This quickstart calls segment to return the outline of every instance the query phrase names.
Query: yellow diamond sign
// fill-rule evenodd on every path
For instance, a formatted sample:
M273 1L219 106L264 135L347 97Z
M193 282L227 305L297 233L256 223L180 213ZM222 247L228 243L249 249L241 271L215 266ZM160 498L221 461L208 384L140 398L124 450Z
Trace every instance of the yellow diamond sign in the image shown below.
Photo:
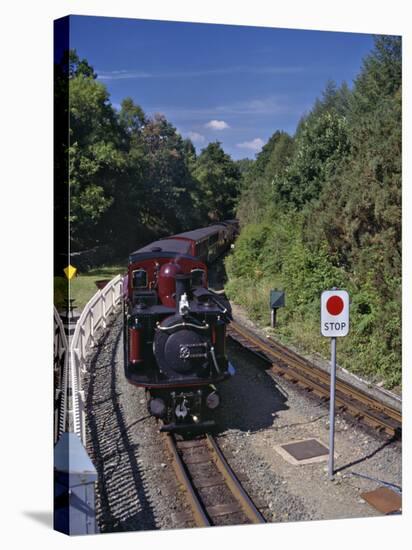
M69 264L65 269L64 267L64 272L66 276L69 280L73 278L76 274L78 269Z

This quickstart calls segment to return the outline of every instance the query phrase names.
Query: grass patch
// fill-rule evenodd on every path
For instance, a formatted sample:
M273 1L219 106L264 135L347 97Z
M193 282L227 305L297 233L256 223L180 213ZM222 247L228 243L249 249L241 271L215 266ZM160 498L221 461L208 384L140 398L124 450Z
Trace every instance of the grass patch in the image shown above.
M326 360L330 360L330 339L320 336L320 304L316 302L303 305L299 308L294 308L288 301L288 295L286 291L286 307L278 310L276 329L270 329L269 290L277 286L283 288L278 278L263 278L256 280L239 277L231 277L225 286L228 295L232 302L243 307L248 317L271 335L286 345L290 345L308 354L316 353L320 355ZM375 383L382 383L389 389L394 389L399 393L401 386L400 371L396 368L396 357L388 358L383 347L376 347L371 338L366 338L364 345L359 344L356 328L357 324L356 312L352 312L352 326L349 335L344 338L338 338L338 362L340 366Z
M320 335L320 297L322 290L334 287L347 289L351 297L351 328L348 336L339 340L339 364L350 371L376 383L384 384L388 389L400 387L401 382L399 280L390 280L387 287L394 298L388 300L377 285L376 276L370 273L366 279L346 271L331 258L325 245L310 248L304 239L305 227L302 220L278 216L275 224L252 223L244 227L236 242L235 248L225 261L228 280L225 286L230 299L244 307L249 318L267 329L269 322L269 290L276 287L283 289L286 295L286 307L279 310L275 334L282 342L292 344L305 352L316 352L329 359L329 339Z
M127 270L126 264L119 264L112 266L103 266L92 269L86 273L82 273L73 278L69 283L70 287L70 297L75 300L74 305L76 309L82 309L90 299L97 291L96 281L113 278L119 274L124 274ZM64 300L68 295L68 288L67 280L63 277L54 277L54 302L57 308L64 308Z

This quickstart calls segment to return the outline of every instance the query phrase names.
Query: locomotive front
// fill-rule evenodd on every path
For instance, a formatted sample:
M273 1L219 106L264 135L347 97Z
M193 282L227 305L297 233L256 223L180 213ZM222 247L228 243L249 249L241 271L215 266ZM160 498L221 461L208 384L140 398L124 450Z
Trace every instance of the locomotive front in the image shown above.
M208 419L209 413L220 405L220 396L214 384L227 378L231 373L232 368L227 360L225 350L226 326L231 317L229 302L222 296L207 289L207 267L190 255L164 254L157 253L157 257L150 257L146 254L137 254L130 263L128 277L128 292L125 311L125 373L130 383L147 388L148 407L151 414L164 420L163 429L169 431L194 427L205 427L214 423Z

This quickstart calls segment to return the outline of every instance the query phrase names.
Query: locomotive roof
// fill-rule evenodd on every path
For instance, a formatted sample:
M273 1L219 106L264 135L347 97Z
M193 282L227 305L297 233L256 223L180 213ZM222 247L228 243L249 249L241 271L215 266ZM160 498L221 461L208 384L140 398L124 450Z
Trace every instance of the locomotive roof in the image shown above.
M222 225L213 225L207 227L194 230L185 232L172 236L170 240L176 237L188 239L196 241L200 240L204 238L217 232L222 230Z
M164 239L153 242L131 253L131 256L137 254L151 252L173 252L181 254L190 254L190 243L182 240L170 238L171 239ZM160 249L162 250L155 250Z

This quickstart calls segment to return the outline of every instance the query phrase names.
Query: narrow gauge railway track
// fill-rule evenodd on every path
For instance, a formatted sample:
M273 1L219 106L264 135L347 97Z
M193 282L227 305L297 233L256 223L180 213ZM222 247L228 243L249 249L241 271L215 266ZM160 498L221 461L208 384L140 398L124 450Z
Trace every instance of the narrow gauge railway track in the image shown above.
M265 520L252 501L231 469L213 437L208 434L195 439L178 441L175 436L165 432L164 436L176 475L184 490L191 508L196 525L202 527L216 525L227 525L261 523L265 523Z
M272 340L264 340L237 322L233 320L228 327L228 336L265 360L270 362L274 373L301 387L306 391L311 393L322 399L329 399L330 385L329 373L282 345ZM382 402L358 388L338 378L336 385L336 405L338 410L375 429L397 439L401 439L402 425L402 416L398 410Z

